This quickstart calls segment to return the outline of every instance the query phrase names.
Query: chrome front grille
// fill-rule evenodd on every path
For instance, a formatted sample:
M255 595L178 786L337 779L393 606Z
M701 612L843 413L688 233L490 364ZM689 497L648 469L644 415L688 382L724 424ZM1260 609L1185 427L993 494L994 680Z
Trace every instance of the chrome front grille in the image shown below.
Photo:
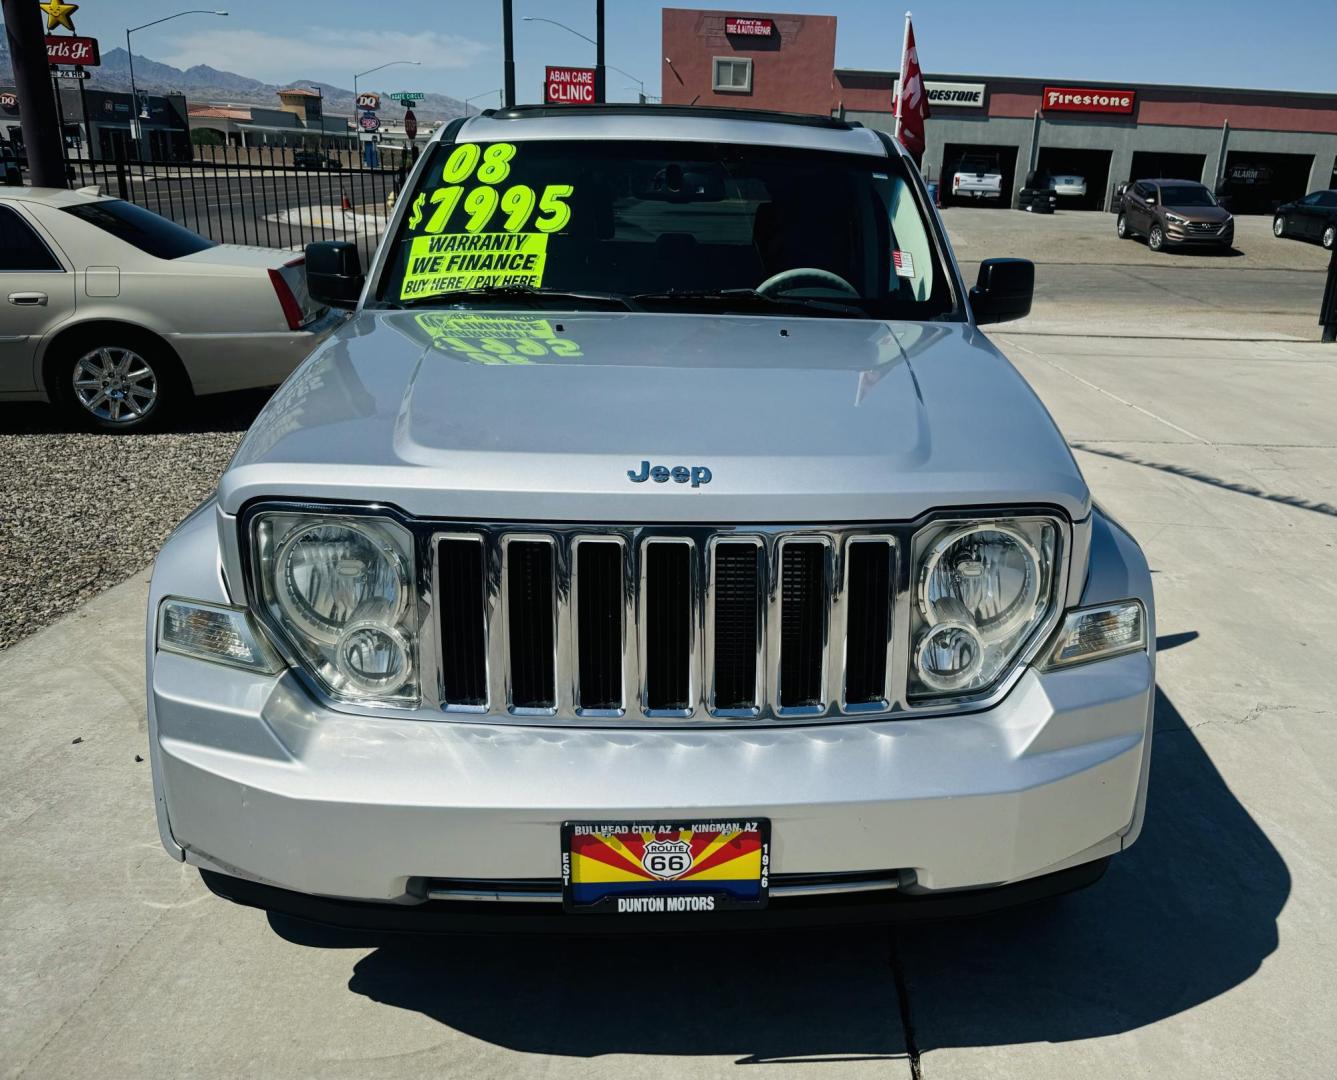
M1206 222L1197 222L1191 221L1187 223L1187 231L1203 234L1218 234L1223 228L1222 224Z
M860 526L838 529L560 528L493 526L436 533L433 544L439 702L447 712L505 714L566 720L727 721L816 717L886 710L897 697L892 645L900 543L895 535Z

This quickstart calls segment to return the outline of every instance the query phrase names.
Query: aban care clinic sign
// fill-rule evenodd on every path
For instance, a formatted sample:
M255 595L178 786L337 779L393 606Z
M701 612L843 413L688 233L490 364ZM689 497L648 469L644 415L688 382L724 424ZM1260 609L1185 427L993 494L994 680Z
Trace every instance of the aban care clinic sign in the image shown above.
M1042 104L1043 111L1063 111L1070 112L1132 114L1135 101L1135 91L1102 89L1044 86Z
M544 99L545 103L595 104L595 68L556 67L548 66L545 70L545 84Z

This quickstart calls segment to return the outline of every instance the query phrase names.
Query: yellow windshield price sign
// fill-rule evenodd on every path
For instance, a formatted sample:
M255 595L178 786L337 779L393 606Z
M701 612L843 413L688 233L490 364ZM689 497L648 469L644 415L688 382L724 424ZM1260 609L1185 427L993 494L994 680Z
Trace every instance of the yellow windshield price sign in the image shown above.
M542 283L546 260L547 238L546 234L483 234L453 233L413 238L401 287L400 300L445 292L487 286L523 285L537 287Z

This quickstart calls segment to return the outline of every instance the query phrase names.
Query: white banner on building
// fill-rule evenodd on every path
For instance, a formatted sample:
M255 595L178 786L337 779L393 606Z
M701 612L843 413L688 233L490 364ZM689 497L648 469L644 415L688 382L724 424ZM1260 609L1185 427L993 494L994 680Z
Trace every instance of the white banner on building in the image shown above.
M959 108L983 108L986 84L974 83L941 82L926 80L925 85L930 106L939 106ZM893 87L892 99L894 102L900 79L895 79Z

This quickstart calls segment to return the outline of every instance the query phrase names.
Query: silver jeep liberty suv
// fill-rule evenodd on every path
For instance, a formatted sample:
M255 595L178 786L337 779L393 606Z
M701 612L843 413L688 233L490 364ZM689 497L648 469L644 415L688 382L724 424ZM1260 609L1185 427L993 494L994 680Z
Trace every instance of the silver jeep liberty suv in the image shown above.
M148 624L148 716L158 824L168 853L198 867L219 896L307 919L361 927L554 929L699 927L938 915L996 907L1089 884L1140 834L1146 797L1154 684L1152 587L1137 543L1098 507L1045 407L979 328L1028 313L1035 273L1023 260L986 260L969 292L914 164L888 136L840 120L731 110L612 106L508 108L446 125L418 161L366 273L351 243L312 244L306 256L312 294L353 314L286 382L256 420L212 497L176 530L155 564Z

